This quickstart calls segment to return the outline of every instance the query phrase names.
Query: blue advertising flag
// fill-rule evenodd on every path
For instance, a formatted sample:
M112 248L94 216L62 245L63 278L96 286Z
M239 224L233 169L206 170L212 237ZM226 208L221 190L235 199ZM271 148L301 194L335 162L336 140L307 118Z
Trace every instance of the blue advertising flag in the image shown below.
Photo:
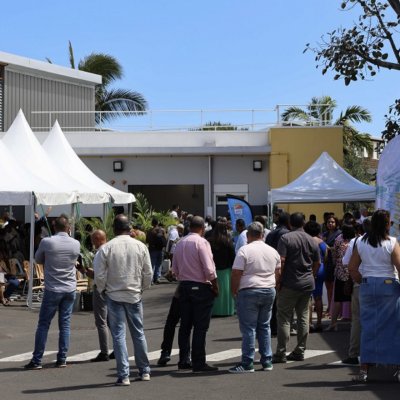
M237 197L233 195L228 194L226 195L230 214L232 223L233 230L236 231L235 224L238 219L243 219L247 227L253 220L253 214L252 209L250 204L241 198Z

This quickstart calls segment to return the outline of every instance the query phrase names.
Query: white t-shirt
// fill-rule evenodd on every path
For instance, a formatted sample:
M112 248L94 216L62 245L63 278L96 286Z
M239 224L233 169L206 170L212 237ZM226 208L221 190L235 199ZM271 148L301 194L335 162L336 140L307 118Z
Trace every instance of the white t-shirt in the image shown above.
M170 214L171 217L178 218L178 215L176 211L171 211Z
M97 251L93 260L92 264L94 275L93 284L96 284L96 277L100 263L101 259L101 249L103 246L102 244L97 250Z
M247 245L247 230L243 230L245 231L241 232L236 243L235 250L236 254L237 254L239 250L242 246Z
M176 228L170 231L168 241L166 249L167 253L168 251L172 254L174 254L175 249L177 241L178 238L179 240L179 234L177 229ZM169 249L169 245L170 241L173 241L173 243L170 251Z
M396 238L389 236L389 239L382 242L381 246L375 248L360 239L357 242L357 249L361 259L362 263L359 268L359 271L363 278L370 277L397 278L396 269L392 263L391 256L395 246Z
M281 268L281 258L276 250L262 241L255 241L242 247L237 254L232 269L242 270L243 274L240 281L239 290L246 288L272 288L276 286L275 274L275 270Z
M266 228L265 227L264 232L263 241L265 242L267 236L271 231Z

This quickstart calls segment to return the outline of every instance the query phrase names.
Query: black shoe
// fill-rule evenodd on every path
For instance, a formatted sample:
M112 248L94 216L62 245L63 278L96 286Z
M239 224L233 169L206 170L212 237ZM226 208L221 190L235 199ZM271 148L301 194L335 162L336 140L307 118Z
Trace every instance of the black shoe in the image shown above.
M285 363L287 362L287 358L286 355L281 356L277 355L273 355L272 359L272 363L274 364L279 363Z
M219 368L211 366L207 364L206 363L203 367L197 368L193 368L193 373L211 372L215 372L219 370L217 369Z
M163 276L164 278L170 282L174 281L173 280L171 275L167 273L164 275Z
M114 350L113 352L109 354L109 358L110 360L115 359L115 355Z
M26 365L23 367L27 370L37 370L42 369L42 364L40 363L35 363L32 361L31 361Z
M55 368L65 368L66 366L66 361L64 360L57 360L55 364Z
M341 362L344 364L359 365L359 362L358 357L348 357L344 359Z
M292 352L293 353L291 353L287 356L287 360L290 361L304 361L304 355L300 354L296 354Z
M190 363L186 363L184 364L178 364L178 370L191 370L192 368L192 364Z
M90 360L92 362L98 362L109 361L110 359L108 354L102 353L100 352L96 357Z
M165 365L171 360L170 353L166 352L161 352L161 355L157 363L159 365Z

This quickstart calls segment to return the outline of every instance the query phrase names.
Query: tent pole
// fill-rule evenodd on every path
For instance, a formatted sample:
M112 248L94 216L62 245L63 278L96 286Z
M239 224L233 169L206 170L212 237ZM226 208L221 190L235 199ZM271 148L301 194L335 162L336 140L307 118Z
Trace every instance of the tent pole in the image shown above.
M106 228L107 218L107 204L105 203L103 203L103 222L104 228Z
M12 209L13 211L13 208L11 204L9 207L9 214L10 220L12 218L13 214Z
M71 206L71 237L74 238L75 238L75 204L77 203L72 203Z
M27 306L31 308L33 307L32 301L33 295L33 285L34 275L33 270L34 248L34 243L35 221L34 211L35 203L35 197L33 193L32 196L31 203L32 201L31 209L30 224L31 222L30 233L30 240L29 263L29 284L28 289Z
M129 203L128 206L128 214L129 222L131 222L132 217L132 213L133 203Z

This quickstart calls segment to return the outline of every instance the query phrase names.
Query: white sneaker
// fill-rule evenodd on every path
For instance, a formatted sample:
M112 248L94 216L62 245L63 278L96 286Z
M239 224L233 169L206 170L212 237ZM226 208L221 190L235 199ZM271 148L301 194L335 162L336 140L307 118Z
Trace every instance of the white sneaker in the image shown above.
M139 380L144 381L150 381L150 374L148 373L140 373L139 371L138 376Z
M119 378L118 379L115 384L117 386L129 386L130 384L130 380L127 378L123 379Z

